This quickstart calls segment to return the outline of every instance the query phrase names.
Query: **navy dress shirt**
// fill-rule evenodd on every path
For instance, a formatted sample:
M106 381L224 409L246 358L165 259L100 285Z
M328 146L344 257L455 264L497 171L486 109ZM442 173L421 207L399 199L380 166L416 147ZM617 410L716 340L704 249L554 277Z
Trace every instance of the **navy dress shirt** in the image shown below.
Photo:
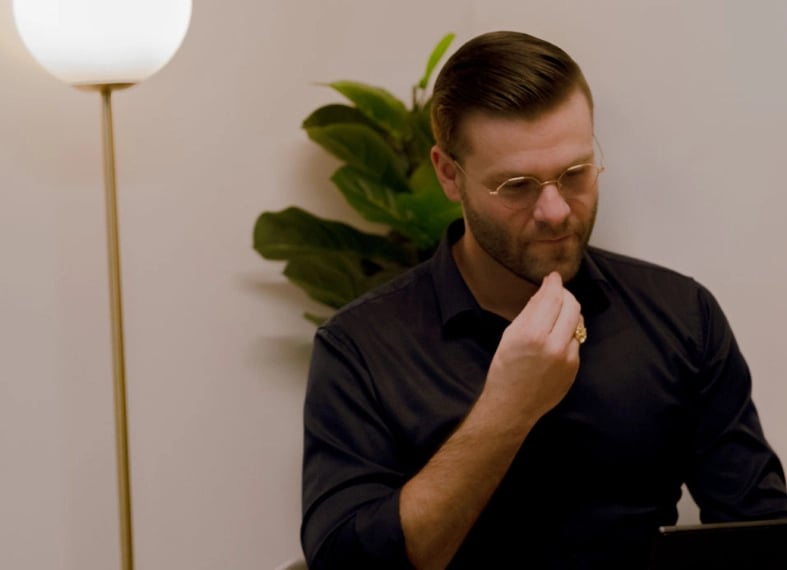
M712 295L698 283L669 269L590 247L576 276L567 286L580 302L589 336L580 349L581 368L565 399L537 423L522 445L510 469L453 560L450 568L635 568L644 566L652 537L660 525L675 524L682 483L686 482L705 522L787 517L787 498L781 464L764 437L751 396L751 377L726 319ZM452 226L434 257L386 285L346 306L316 332L304 411L303 506L302 543L310 568L409 568L399 514L399 490L428 461L467 414L482 389L490 362L508 321L481 308L465 284L452 257L451 246L463 232L461 222Z

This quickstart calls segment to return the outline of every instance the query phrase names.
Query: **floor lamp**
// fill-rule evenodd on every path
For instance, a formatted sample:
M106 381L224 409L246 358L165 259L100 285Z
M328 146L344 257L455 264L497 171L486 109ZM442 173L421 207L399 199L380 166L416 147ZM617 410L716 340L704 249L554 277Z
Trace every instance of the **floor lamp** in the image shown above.
M112 349L114 407L116 431L117 470L121 561L123 570L132 570L134 565L127 421L122 299L111 96L114 90L130 87L146 79L164 66L176 52L185 37L191 16L191 0L13 0L14 17L21 38L35 59L48 71L61 80L78 88L100 92L102 102L102 130Z

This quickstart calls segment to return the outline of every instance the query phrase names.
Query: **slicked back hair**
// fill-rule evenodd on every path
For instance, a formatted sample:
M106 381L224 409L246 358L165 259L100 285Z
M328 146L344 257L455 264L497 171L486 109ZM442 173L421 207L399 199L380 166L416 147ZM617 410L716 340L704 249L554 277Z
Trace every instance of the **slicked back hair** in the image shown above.
M438 146L454 158L458 158L467 150L467 141L463 140L461 131L463 119L474 112L497 117L533 120L556 108L578 89L585 95L592 111L593 101L589 86L579 66L564 50L548 42L521 32L500 31L483 34L470 40L450 57L438 75L434 86L431 107L432 128Z

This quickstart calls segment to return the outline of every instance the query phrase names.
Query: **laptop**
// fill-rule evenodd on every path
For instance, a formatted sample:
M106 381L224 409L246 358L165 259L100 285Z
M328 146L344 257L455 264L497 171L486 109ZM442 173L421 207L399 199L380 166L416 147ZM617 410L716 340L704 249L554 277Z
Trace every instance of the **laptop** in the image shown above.
M783 570L787 569L787 518L778 520L767 520L690 525L662 526L654 542L648 570Z

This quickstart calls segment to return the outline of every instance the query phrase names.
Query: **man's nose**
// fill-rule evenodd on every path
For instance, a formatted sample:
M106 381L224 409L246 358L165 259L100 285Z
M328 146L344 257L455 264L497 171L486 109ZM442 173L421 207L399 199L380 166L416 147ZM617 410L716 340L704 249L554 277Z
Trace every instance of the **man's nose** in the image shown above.
M533 217L537 221L552 225L558 224L564 222L570 213L570 207L566 201L560 193L556 182L550 182L542 187L540 194L533 210Z

